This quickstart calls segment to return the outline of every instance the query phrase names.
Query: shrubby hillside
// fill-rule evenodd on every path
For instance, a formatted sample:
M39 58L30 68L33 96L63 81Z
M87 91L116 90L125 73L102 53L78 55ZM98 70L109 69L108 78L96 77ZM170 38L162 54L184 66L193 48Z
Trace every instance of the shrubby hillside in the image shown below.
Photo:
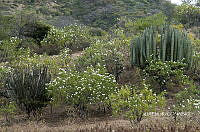
M173 5L169 1L161 0L45 0L0 0L0 36L0 130L7 131L82 131L93 131L146 132L166 131L170 132L179 131L200 131L200 52L200 8L198 3L192 4L187 0L183 0L183 4L179 5Z
M168 16L173 15L173 9L174 5L172 5L169 1L163 0L56 0L58 1L52 0L22 0L24 1L18 0L1 0L0 10L4 14L14 14L22 12L20 11L25 11L31 13L35 13L41 19L43 19L50 23L60 27L76 22L82 24L94 27L99 27L107 30L117 23L118 23L119 19L126 17L130 18L133 20L137 18L145 17L146 16L150 16L157 13L162 12Z

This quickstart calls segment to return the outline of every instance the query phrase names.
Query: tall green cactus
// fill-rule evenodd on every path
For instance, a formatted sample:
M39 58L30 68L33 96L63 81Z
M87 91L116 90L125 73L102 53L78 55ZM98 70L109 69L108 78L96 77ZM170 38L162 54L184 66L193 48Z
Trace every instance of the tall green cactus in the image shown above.
M160 59L163 61L173 61L178 62L183 61L189 65L187 66L191 66L192 62L192 55L193 53L192 46L191 42L187 36L187 33L178 31L178 30L173 28L169 26L169 27L166 28L164 34L162 36L163 40L161 41L161 45L159 51L160 49Z
M154 28L149 28L144 31L143 35L133 40L131 46L131 64L134 65L141 67L141 68L145 66L146 61L150 59L159 59L163 61L173 61L178 62L183 61L188 64L190 68L192 64L192 57L193 53L192 46L191 42L187 36L187 33L183 32L180 32L180 31L169 26L163 26L165 27L161 27L161 31ZM159 32L161 36L160 41L160 43L157 42L158 35L157 32Z
M145 30L143 35L142 36L137 38L132 41L131 48L131 63L135 65L143 67L144 65L145 67L146 60L151 59L149 58L155 59L156 57L157 51L156 49L157 45L156 47L156 42L157 38L156 31L154 28L149 28Z

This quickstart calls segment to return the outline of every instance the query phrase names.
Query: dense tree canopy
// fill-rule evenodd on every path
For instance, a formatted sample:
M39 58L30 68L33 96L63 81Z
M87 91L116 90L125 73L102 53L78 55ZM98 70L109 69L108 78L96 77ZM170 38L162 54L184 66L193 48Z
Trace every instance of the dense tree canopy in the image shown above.
M190 27L191 26L198 26L200 23L200 7L195 6L190 4L183 4L181 5L176 7L176 12L175 16L177 19L177 20L183 24L185 24Z

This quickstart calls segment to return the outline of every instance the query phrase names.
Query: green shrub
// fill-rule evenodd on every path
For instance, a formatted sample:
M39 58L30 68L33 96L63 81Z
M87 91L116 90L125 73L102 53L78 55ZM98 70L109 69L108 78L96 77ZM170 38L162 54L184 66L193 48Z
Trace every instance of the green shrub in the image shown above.
M67 71L63 69L59 72L59 76L48 85L49 86L48 88L49 92L52 97L52 103L58 104L64 101L65 102L70 105L82 111L86 110L87 105L99 103L105 103L107 99L108 101L108 96L112 93L116 91L117 85L115 80L113 76L108 74L105 69L105 68L101 67L97 68L89 67L83 72L72 71Z
M66 36L67 40L67 48L71 49L72 50L81 50L89 46L90 46L90 38L89 29L91 28L84 26L72 25L70 26L66 26L64 29L65 33L69 36Z
M113 112L113 114L118 116L122 115L129 119L129 120L132 124L132 125L136 123L136 124L140 122L145 116L148 112L156 112L157 110L157 108L159 108L163 107L165 103L165 99L163 95L165 93L163 93L159 95L154 94L148 87L148 86L144 84L144 88L140 91L138 91L130 86L125 86L117 93L111 94L110 97L110 101L112 106Z
M164 14L160 13L150 16L142 18L137 19L136 21L128 20L125 21L125 28L127 32L133 32L137 33L142 31L146 29L147 28L154 26L160 26L166 24L166 20L167 18Z
M15 103L5 98L0 98L0 114L4 116L6 122L9 122L9 118L14 114L16 110L16 106Z
M66 69L74 67L70 63L71 60L70 55L70 50L68 49L63 49L60 53L59 55L53 56L44 55L32 54L34 55L27 54L29 55L24 54L20 56L19 56L17 60L13 60L13 61L9 63L9 66L16 69L24 69L28 67L28 68L32 67L39 68L43 66L47 66L48 68L48 70L53 78L57 75L60 68L66 68Z
M12 68L11 68L7 66L6 67L6 63L4 64L1 63L0 66L0 99L1 97L8 98L8 96L6 90L4 86L5 80L5 78L10 71L11 73Z
M185 24L185 26L189 27L198 25L198 20L200 17L199 18L200 9L199 7L189 4L182 4L178 6L177 6L175 10L175 19L179 22L183 24Z
M36 41L38 45L40 45L40 41L42 41L46 36L50 30L51 28L52 27L48 25L41 22L35 21L37 22L31 22L27 23L24 25L23 26L21 35L23 35L23 36L28 38L32 38Z
M57 29L54 27L52 27L45 38L41 41L41 46L39 50L41 50L38 52L42 53L46 53L51 55L52 54L59 54L59 51L63 48L65 47L65 43L64 32L65 31Z
M200 52L198 53L199 52L195 52L193 56L193 63L192 68L195 74L196 72L197 74L200 73Z
M118 80L119 75L123 70L123 69L128 63L127 64L129 58L128 57L129 55L127 54L129 51L128 45L126 40L122 39L123 40L118 39L114 39L109 41L107 40L97 40L97 42L89 47L90 48L85 49L82 56L77 59L76 64L77 70L81 71L85 70L88 66L92 66L95 67L99 64L102 66L106 66L107 71L112 74L116 77L116 80Z
M185 75L184 74L184 69L186 68L186 64L179 62L170 62L154 61L150 61L149 63L144 70L145 76L148 80L155 81L159 84L159 87L153 88L154 91L158 93L159 93L165 90L168 92L176 93L181 90L182 87L187 83L188 79L189 78ZM176 87L172 86L172 88L169 87L169 83L171 83L179 87Z
M8 39L10 40L5 40L1 42L0 49L0 62L11 62L13 60L18 59L19 56L24 54L28 54L29 52L29 50L27 49L20 48L20 45L22 40L17 38L11 37L13 38Z
M46 67L35 68L33 67L34 68L19 69L15 69L11 72L5 80L5 88L7 89L7 93L9 97L10 98L16 102L20 109L30 116L32 113L35 117L36 113L36 112L40 111L43 107L45 107L50 100L48 94L47 95L46 83L49 83L50 81L50 76L48 73L48 68Z
M92 28L89 30L89 34L92 36L104 36L108 33L107 32L99 28Z
M11 31L13 27L12 22L14 20L13 17L9 16L5 16L0 13L0 41L3 40L9 39Z
M73 51L81 50L89 46L91 42L90 41L90 37L88 27L81 26L75 25L70 25L72 26L67 26L63 29L57 29L53 27L49 32L47 36L41 41L42 49L46 51L43 52L46 52L48 54L58 54L60 50L64 48L68 48L72 50Z
M192 83L194 82L190 82L189 84L189 88L185 88L185 89L176 94L175 98L175 102L173 106L171 107L172 115L175 121L177 121L179 115L180 116L182 115L179 113L183 112L191 114L191 113L194 114L198 114L200 111L200 91L199 87L195 86L196 85Z

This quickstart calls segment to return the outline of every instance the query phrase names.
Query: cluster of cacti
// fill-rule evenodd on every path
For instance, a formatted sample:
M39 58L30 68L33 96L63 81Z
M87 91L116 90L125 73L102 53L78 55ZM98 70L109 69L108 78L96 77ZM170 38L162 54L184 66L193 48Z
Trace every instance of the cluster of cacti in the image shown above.
M182 61L188 64L188 66L191 66L192 62L192 57L193 53L192 46L190 39L188 37L186 32L180 32L180 31L169 26L166 27L162 29L164 29L161 36L161 42L159 50L160 50L160 58L163 62L166 61L171 61L180 62Z
M150 58L154 59L156 58L157 50L156 42L157 38L157 34L155 29L153 28L149 28L147 29L146 29L141 37L136 37L138 38L134 39L132 44L131 45L131 64L133 64L137 66L143 67L145 64L147 59L148 61Z
M13 70L8 76L5 83L7 91L8 96L13 100L14 100L21 110L25 112L30 116L31 113L35 114L35 113L43 107L47 105L47 103L49 100L49 98L47 94L47 90L45 89L46 85L46 83L49 83L50 81L50 76L48 73L48 68L46 67L42 67L40 68L36 68L18 69Z
M189 65L187 66L191 66L192 62L192 58L193 52L191 42L187 36L187 33L183 32L180 32L180 31L169 26L163 26L165 27L161 27L161 30L157 30L157 29L152 27L145 30L142 36L138 37L134 39L131 45L131 64L134 65L141 67L144 67L147 61L151 59L155 60L156 59L162 60L163 62L166 61L173 61L178 62L183 61ZM157 33L160 33L160 37L159 39L159 34ZM160 42L158 41L160 38Z

